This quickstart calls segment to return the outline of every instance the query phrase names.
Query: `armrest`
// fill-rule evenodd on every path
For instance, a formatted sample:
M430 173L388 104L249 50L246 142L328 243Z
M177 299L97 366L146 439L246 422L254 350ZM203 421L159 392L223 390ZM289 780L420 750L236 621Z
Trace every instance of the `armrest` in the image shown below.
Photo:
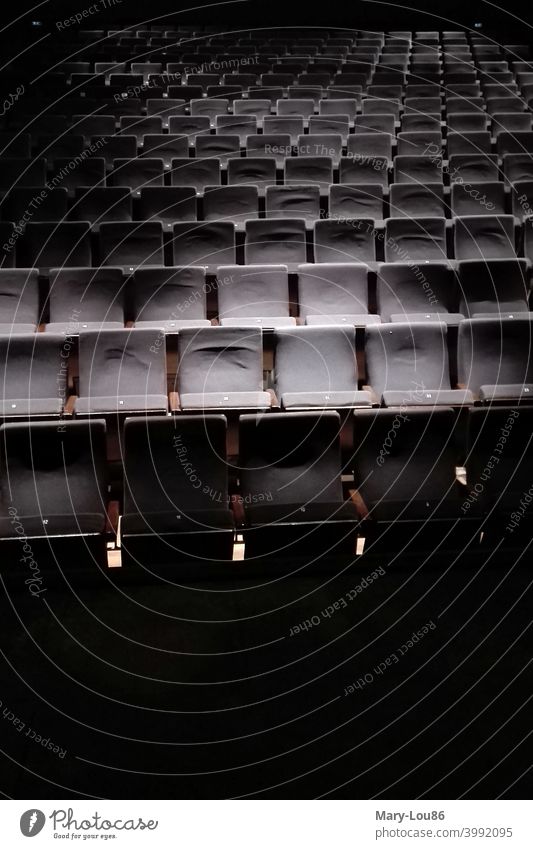
M64 412L66 415L73 416L77 397L76 395L70 395L67 400L64 406Z
M118 531L120 509L120 505L118 501L110 501L108 505L106 516L106 533L112 533L116 535Z
M268 389L267 391L271 398L271 407L279 409L280 405L276 395L273 389Z
M180 403L179 394L172 390L169 394L169 405L171 413L180 411Z
M243 504L244 504L242 497L239 495L232 495L230 499L230 505L235 518L235 523L237 527L245 525L245 516Z
M368 509L362 497L358 491L354 489L350 489L349 492L350 499L355 506L359 515L362 520L368 517L369 513Z

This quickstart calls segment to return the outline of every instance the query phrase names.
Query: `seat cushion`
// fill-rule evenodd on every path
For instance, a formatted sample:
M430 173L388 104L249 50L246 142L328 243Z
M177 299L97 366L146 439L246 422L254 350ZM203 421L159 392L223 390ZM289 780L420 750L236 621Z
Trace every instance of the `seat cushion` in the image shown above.
M248 408L253 409L266 409L271 407L271 397L269 393L265 392L217 392L215 393L186 393L180 395L180 405L182 409L214 409L218 408L227 409L233 408L234 409Z
M308 325L350 325L364 327L373 324L380 324L381 320L380 316L369 314L344 314L342 315L307 315L305 323Z
M10 538L22 540L27 537L76 536L87 534L95 534L102 533L105 528L105 514L88 514L80 513L75 515L64 515L18 516L14 518L0 518L0 537L6 539ZM17 533L16 527L23 528L23 535Z
M245 317L239 318L225 318L220 321L221 326L252 327L273 328L291 326L295 326L296 322L294 318L288 316L280 317L270 317L256 318Z
M331 408L336 409L340 407L367 407L372 406L372 399L370 393L363 391L330 391L326 392L298 392L284 393L281 398L282 408L289 409Z
M257 526L273 524L290 524L336 522L358 522L358 517L355 505L351 502L314 502L306 505L296 504L259 504L245 505L245 515L247 523L251 526Z
M483 402L493 401L502 402L506 401L513 402L517 400L530 400L533 402L533 384L500 384L498 385L484 385L480 387L479 394L479 399Z
M139 514L126 514L121 517L121 537L143 535L174 535L185 533L199 532L203 533L213 530L232 530L234 526L233 514L230 509L215 508L207 510L195 510L185 513L178 511L173 511Z
M15 416L42 416L49 415L56 416L60 414L63 408L63 399L58 396L57 398L34 399L25 398L21 399L12 399L0 401L0 416L4 417Z
M133 396L113 397L81 397L77 398L75 406L75 413L80 415L91 414L122 412L129 412L155 410L167 412L168 408L168 400L166 395L131 395Z
M454 406L471 405L475 402L472 393L468 390L423 390L417 391L409 390L395 391L394 390L383 392L382 399L383 404L388 407L405 405L418 406L432 406L439 405Z
M391 314L391 322L412 322L427 321L436 322L434 321L444 322L445 324L455 326L465 319L462 314L448 313L402 313L400 314Z

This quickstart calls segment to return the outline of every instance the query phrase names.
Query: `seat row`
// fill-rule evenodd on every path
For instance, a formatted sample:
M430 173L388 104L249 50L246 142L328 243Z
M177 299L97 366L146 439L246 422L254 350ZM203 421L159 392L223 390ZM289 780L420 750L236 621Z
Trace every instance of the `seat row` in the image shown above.
M3 418L100 415L133 412L165 413L213 410L334 409L380 406L393 407L462 407L477 404L532 402L533 394L531 347L533 321L529 313L505 318L489 316L460 321L455 335L443 321L371 323L365 328L364 373L358 371L355 327L338 325L292 326L288 320L274 331L272 373L265 378L262 330L237 316L222 326L201 326L199 321L183 322L177 333L177 363L175 380L167 376L167 337L156 321L133 329L80 330L76 315L63 333L0 334L1 406ZM76 332L80 333L78 345L73 340ZM168 382L173 388L168 398Z
M524 259L461 260L453 270L449 263L430 263L418 268L408 263L383 263L378 267L376 280L365 264L303 264L296 267L295 289L285 265L220 266L216 278L208 278L202 267L157 267L138 269L129 277L118 267L50 269L49 286L45 286L36 269L0 269L0 329L2 333L33 333L39 325L47 332L77 334L81 330L117 329L125 326L150 327L174 334L182 328L209 326L208 315L223 326L246 323L269 330L288 325L342 324L358 328L382 322L440 321L455 327L465 318L520 315L529 311L531 270Z
M513 215L465 215L450 222L453 238L447 249L446 219L440 217L390 218L379 229L373 219L343 219L333 218L315 221L312 230L307 230L305 218L287 218L249 219L244 222L243 254L236 246L236 229L232 221L180 222L173 225L169 244L164 245L162 224L158 221L142 222L105 222L91 230L91 222L0 222L0 236L4 267L38 267L45 273L50 267L119 266L130 273L143 266L203 266L212 274L222 265L286 264L292 272L298 264L309 262L324 263L376 263L378 245L381 256L386 262L406 262L418 266L431 261L446 262L448 256L457 260L533 257L533 217L526 218L522 226L516 227Z
M353 422L355 451L342 469L340 450L340 418L336 412L240 416L239 427L239 457L233 466L226 455L226 418L220 415L126 419L121 439L125 481L119 503L109 504L104 421L54 423L4 424L0 430L0 477L3 499L0 505L0 544L2 567L10 572L25 568L19 543L21 534L33 560L42 570L66 563L70 569L107 567L106 546L119 545L124 569L140 568L157 573L161 567L172 568L185 559L200 567L203 561L231 559L237 531L243 536L246 558L303 554L313 558L344 551L354 555L357 536L365 541L365 552L409 553L438 549L475 552L488 544L511 545L530 540L529 503L533 423L531 407L470 410L465 444L459 450L456 421L451 410L411 411L397 428L398 414L388 410L356 411ZM465 458L461 479L457 466L459 453ZM41 584L35 581L29 591L38 596ZM341 481L342 471L350 481L347 492Z

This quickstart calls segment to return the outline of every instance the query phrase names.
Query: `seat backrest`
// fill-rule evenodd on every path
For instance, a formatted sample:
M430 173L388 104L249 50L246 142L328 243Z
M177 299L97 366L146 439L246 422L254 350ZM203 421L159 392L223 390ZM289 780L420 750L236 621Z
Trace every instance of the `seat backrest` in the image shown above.
M266 416L246 415L239 417L239 474L242 494L246 503L260 503L258 496L263 495L265 500L274 504L303 505L312 502L342 503L343 499L341 480L341 464L339 438L340 418L337 412L329 411L319 413L272 413Z
M193 393L263 391L262 344L262 331L256 328L222 327L181 330L178 336L178 350L179 358L177 380L179 393Z
M298 291L299 313L302 318L309 316L348 315L362 315L368 312L368 269L367 265L354 263L346 264L318 263L320 264L301 264L298 269Z
M434 408L430 410L416 410L410 408L408 414L391 409L383 409L368 411L359 410L354 413L355 452L353 457L354 483L368 508L386 508L391 503L400 508L416 502L434 502L435 506L456 493L456 451L454 443L456 421L452 410L444 408Z
M122 269L108 267L99 269L77 268L62 269L58 268L50 269L50 278L49 301L51 322L71 322L75 327L89 321L112 321L124 323L124 303L125 295L123 274Z
M504 259L489 260L466 260L458 263L458 272L461 295L459 309L467 318L477 313L528 312L529 277L527 260L523 259Z
M380 265L377 281L377 301L378 311L383 322L391 322L391 315L424 314L452 312L457 299L455 282L450 266L446 263L431 262L417 266L407 262L401 263L384 263Z
M355 345L355 328L342 326L302 326L293 328L280 329L276 332L274 373L276 394L280 397L286 393L297 392L358 391L358 378Z
M199 267L160 267L138 269L133 275L133 309L134 319L145 321L206 319L206 295L205 270Z
M476 394L483 385L525 384L533 382L533 362L531 356L531 350L533 335L533 321L528 317L508 318L475 318L462 321L459 326L458 345L458 381Z
M226 418L221 415L203 415L205 416L128 418L124 425L124 514L139 513L143 515L167 512L179 512L186 515L198 510L215 511L228 508L228 472L226 460ZM191 480L190 468L194 469L195 479ZM209 529L204 526L199 531Z
M287 267L282 265L260 265L242 266L219 266L217 277L218 281L217 290L219 313L219 318L280 317L289 317L289 292Z
M38 270L29 268L22 269L10 269L2 268L0 272L0 324L37 324L39 319L39 301Z
M406 391L406 401L416 398L416 394L424 391L445 390L450 389L450 381L446 325L439 322L425 322L417 323L395 322L389 324L385 323L367 327L365 349L368 382L378 397L388 390Z
M158 338L158 331L140 329L110 330L86 331L80 332L79 347L79 376L80 396L117 398L121 396L166 396L166 367L164 349Z
M0 395L5 400L24 400L29 402L39 399L57 399L64 400L67 388L66 376L71 347L66 345L65 336L57 334L28 334L0 334Z
M2 459L0 476L1 488L5 498L9 497L22 522L25 517L42 517L44 523L46 516L58 515L78 517L89 514L101 517L101 529L103 532L107 501L106 429L104 421L95 419L91 421L63 421L59 428L56 422L8 423L0 427L0 452Z
M454 219L454 251L456 259L486 259L510 257L516 257L515 246L514 221L513 215L469 215Z

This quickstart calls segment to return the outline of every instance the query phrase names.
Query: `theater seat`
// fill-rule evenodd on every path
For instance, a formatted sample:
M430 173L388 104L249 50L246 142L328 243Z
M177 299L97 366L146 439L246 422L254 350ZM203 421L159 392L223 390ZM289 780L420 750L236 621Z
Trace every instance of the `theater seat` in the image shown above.
M193 559L197 568L205 561L231 559L233 551L234 527L233 516L229 506L228 483L228 467L226 461L226 418L220 414L207 416L127 418L124 425L124 512L121 518L122 565L127 568L142 567L148 574L162 566L171 567L183 559Z
M289 292L287 267L282 265L259 265L239 266L219 266L217 278L217 286L219 321L222 326L258 326L268 329L295 324L295 319L289 316Z
M239 424L239 474L241 486L245 558L269 555L325 554L342 552L353 553L357 529L357 515L353 504L343 500L339 436L340 418L336 412L329 411L318 414L306 413L272 413L267 416L242 415Z
M206 316L206 297L207 287L204 267L158 267L138 269L133 276L133 316L136 327L158 329L168 333L173 333L184 327L207 327L211 325Z
M369 314L368 301L368 281L369 271L368 266L362 263L322 263L318 264L303 264L298 267L298 291L299 313L306 325L344 324L363 327L370 323L379 323L379 316Z
M530 354L533 325L532 317L502 318L496 316L492 318L476 318L465 320L459 325L458 348L458 383L468 389L479 402L486 404L512 404L518 402L530 402L533 397L533 365Z

